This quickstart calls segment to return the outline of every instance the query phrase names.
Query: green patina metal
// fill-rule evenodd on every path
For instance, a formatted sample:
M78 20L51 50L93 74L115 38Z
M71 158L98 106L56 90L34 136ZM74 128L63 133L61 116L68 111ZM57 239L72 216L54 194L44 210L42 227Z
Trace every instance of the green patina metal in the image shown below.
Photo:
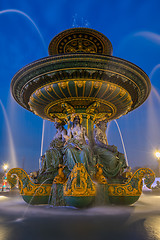
M96 197L88 196L83 196L79 197L71 196L73 197L69 196L65 196L66 204L69 206L73 206L79 208L84 208L92 205L95 198Z
M33 205L48 204L49 200L49 196L34 196L22 195L23 200L27 203Z
M83 164L76 164L66 182L62 184L40 184L32 182L29 177L24 170L19 168L11 169L8 173L7 179L11 186L12 175L16 176L22 184L19 184L19 189L23 199L28 203L33 204L51 204L55 206L64 206L66 205L78 207L86 207L90 205L105 205L107 204L130 205L134 203L138 200L141 195L142 191L142 180L143 178L147 187L151 188L152 183L154 182L155 176L152 170L148 168L141 168L136 171L133 175L127 182L122 184L118 183L108 184L109 183L94 184L89 175L84 168Z
M131 205L135 203L140 197L141 196L109 196L109 200L110 204L121 205Z

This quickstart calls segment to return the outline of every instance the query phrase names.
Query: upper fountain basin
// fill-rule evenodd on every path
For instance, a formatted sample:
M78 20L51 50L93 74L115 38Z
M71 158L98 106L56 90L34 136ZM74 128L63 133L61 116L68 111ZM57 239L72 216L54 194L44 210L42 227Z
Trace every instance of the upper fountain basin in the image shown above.
M141 105L149 95L151 87L150 81L147 75L137 66L127 61L112 56L112 45L108 38L101 33L95 30L87 28L73 28L60 33L52 39L49 45L49 53L51 56L36 61L22 68L13 78L11 84L11 91L14 98L20 105L45 119L54 120L55 117L61 118L65 118L74 112L86 113L86 117L98 118L103 116L109 120L118 118Z
M36 61L24 67L16 73L11 82L11 91L13 96L18 103L25 108L33 112L43 118L53 120L54 116L54 113L63 114L66 110L63 103L66 103L70 105L75 109L80 108L87 109L96 102L98 103L94 111L90 111L90 114L96 114L104 113L108 114L108 120L115 119L140 106L147 98L151 89L151 84L149 79L142 69L127 61L116 57L90 53L71 53L51 56Z

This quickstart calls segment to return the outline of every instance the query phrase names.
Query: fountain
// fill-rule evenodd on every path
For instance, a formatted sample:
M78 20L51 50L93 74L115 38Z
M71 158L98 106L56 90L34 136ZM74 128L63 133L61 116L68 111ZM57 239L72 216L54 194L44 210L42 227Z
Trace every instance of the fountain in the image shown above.
M11 82L11 91L14 98L21 106L46 120L52 121L57 129L57 132L52 141L49 148L41 158L40 169L30 177L23 169L17 168L13 168L8 172L7 178L12 188L15 184L18 177L20 193L25 201L32 204L48 204L49 200L54 206L69 205L76 207L85 207L93 204L97 205L97 199L101 199L102 204L132 204L137 201L142 192L142 180L145 176L144 182L149 189L155 178L153 171L148 168L140 168L133 175L124 154L120 153L114 145L108 145L106 134L106 129L107 123L118 118L139 107L148 98L151 88L150 80L147 75L137 66L125 60L112 56L112 45L108 38L99 32L95 30L87 28L73 28L62 32L52 39L49 45L49 56L34 62L24 67L16 73ZM64 127L67 123L67 129ZM30 200L34 197L34 201Z

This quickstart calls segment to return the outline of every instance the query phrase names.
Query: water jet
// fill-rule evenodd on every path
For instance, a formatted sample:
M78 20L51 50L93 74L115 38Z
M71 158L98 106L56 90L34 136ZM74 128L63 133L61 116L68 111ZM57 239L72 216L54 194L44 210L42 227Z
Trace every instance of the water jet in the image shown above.
M10 167L16 167L17 165L15 150L14 143L13 144L13 139L11 130L8 118L5 108L1 100L0 99L0 104L2 108L3 113L5 120L7 128L9 140L10 150Z
M24 12L17 9L6 9L1 11L0 10L0 15L11 13L14 13L19 14L28 19L33 25L37 31L41 39L45 50L46 50L46 47L44 39L40 31L35 23L30 17L31 16L29 16Z

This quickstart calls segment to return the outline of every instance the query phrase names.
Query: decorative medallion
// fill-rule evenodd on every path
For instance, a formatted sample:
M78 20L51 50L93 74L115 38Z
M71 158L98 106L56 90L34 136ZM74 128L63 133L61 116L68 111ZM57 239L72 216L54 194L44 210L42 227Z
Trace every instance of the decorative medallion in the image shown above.
M49 48L49 55L53 55L67 53L94 53L101 54L112 55L112 45L108 38L107 38L102 34L99 32L92 29L84 28L74 28L65 31L59 34L55 37L54 37L50 43Z

